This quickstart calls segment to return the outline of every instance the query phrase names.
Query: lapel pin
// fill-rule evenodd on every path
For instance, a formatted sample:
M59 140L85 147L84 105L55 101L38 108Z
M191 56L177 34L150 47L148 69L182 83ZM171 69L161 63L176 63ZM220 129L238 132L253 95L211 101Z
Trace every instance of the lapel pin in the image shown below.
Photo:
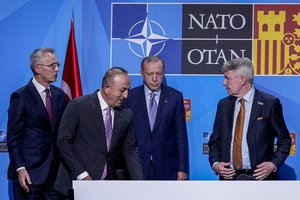
M256 102L260 105L264 105L264 103L262 102L258 102L260 101Z
M258 117L257 120L262 120L264 118L262 117Z

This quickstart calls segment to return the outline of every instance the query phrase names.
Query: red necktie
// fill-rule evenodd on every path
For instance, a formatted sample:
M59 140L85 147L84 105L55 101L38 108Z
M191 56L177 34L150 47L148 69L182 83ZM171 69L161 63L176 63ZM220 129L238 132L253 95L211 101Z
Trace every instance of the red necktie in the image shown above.
M241 98L243 99L240 99L240 104L241 104L239 113L236 120L235 132L234 134L233 153L233 164L235 169L240 169L242 166L242 144L243 132L245 113L245 107L244 102L245 104L245 99Z

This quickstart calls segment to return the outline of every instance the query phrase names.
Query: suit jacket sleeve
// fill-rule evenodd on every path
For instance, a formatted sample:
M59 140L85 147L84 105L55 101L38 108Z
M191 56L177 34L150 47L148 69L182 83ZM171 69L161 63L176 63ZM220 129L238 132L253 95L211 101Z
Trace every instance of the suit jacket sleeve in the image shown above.
M175 119L175 128L177 136L178 146L178 171L180 172L184 172L188 173L188 169L189 167L188 165L189 161L188 156L189 158L188 147L187 129L186 126L185 113L183 99L182 93L180 93L180 95L178 99L180 101L177 103L177 107Z
M273 156L272 162L277 168L277 169L282 165L289 154L291 146L291 140L288 129L287 128L284 119L282 111L282 107L280 102L278 98L277 97L271 114L271 127L273 127L275 134L277 138L277 149Z
M143 179L143 175L142 168L140 162L138 151L136 143L135 136L133 130L133 118L132 113L128 108L129 113L128 117L131 118L130 122L130 126L124 142L123 145L122 152L123 150L123 155L127 168L130 178L134 180L141 180Z
M16 167L16 169L23 166L26 167L25 164L21 147L22 147L22 138L24 131L25 127L24 126L24 114L25 110L24 103L20 94L15 92L11 95L10 101L10 105L8 111L8 134L7 142L10 159L12 163L12 165Z
M71 100L66 108L61 120L60 126L59 128L57 144L60 151L63 159L69 170L71 174L72 179L76 179L77 176L82 173L86 170L78 158L74 150L74 146L73 145L75 140L76 134L76 129L79 124L79 109L77 106L76 101Z
M221 160L221 121L221 114L220 103L219 101L217 108L216 114L214 122L213 131L212 135L210 137L208 145L209 147L209 161L211 166L216 162L220 162Z

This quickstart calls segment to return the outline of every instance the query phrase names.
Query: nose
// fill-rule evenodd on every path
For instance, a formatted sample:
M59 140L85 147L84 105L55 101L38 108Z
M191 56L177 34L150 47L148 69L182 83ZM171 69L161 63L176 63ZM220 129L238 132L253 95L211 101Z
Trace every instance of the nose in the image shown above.
M157 74L153 74L152 80L154 81L152 82L156 82L157 80Z
M227 80L225 78L223 81L223 85L226 86L227 82Z
M54 68L54 69L57 73L59 70L59 64L56 64Z

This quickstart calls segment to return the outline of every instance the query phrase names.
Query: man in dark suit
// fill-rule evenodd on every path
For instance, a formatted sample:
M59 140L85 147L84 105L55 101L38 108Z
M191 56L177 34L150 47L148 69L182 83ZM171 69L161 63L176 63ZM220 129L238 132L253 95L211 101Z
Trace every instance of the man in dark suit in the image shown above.
M102 82L102 89L92 94L81 97L70 101L64 113L62 118L58 136L58 146L62 155L63 161L60 167L57 180L55 186L57 190L66 195L68 190L72 188L71 180L111 180L117 178L116 170L120 155L122 153L131 179L142 179L142 173L134 136L132 122L133 118L131 110L121 105L123 101L128 95L128 91L130 87L130 81L127 72L121 68L115 67L108 70L105 75Z
M224 64L223 69L225 79L223 83L229 95L229 96L219 101L212 134L209 141L209 161L214 171L219 174L221 180L237 180L241 179L268 180L272 180L276 179L276 172L288 156L291 145L291 141L288 130L285 123L282 111L282 107L279 99L256 89L253 85L254 73L252 62L247 58L236 58ZM277 148L274 152L274 141L277 137Z
M53 189L53 187L59 164L59 153L56 144L57 132L62 114L66 105L65 94L61 89L49 84L56 81L59 69L59 64L53 49L49 48L35 50L32 54L30 60L30 66L34 76L28 84L12 93L10 100L10 105L8 111L8 127L7 142L10 161L8 172L8 178L12 180L13 186L14 199L59 199L59 195ZM50 105L51 111L47 111Z
M164 77L164 63L162 59L156 56L151 56L143 59L141 65L141 74L144 81L143 85L130 90L128 100L126 104L132 109L134 117L134 130L136 137L142 166L143 170L144 178L150 180L183 180L187 179L189 161L188 156L188 144L183 97L182 93L172 88L162 84Z

